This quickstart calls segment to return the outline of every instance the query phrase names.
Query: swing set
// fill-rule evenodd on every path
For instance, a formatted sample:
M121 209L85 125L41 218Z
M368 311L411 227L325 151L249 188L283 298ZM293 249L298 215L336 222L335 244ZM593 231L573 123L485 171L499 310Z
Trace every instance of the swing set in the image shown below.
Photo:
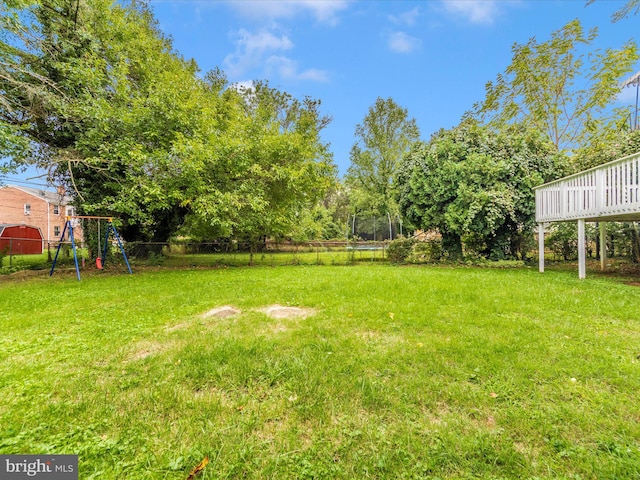
M101 257L96 258L96 267L101 271L105 263L110 234L112 234L118 245L125 261L129 273L133 274L120 237L112 221L112 217L88 216L73 216L67 216L50 272L50 276L52 276L56 265L61 248L64 242L65 234L68 230L69 239L71 243L78 282L81 280L76 245L74 237L74 229L72 219L77 219L98 220L98 252L100 252L100 220L107 220L107 230L105 235L104 244ZM84 257L82 261L84 267Z

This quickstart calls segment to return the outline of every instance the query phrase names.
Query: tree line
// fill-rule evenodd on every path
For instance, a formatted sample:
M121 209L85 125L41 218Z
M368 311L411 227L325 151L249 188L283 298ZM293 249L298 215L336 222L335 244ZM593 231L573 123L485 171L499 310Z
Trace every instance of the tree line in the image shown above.
M453 255L471 251L489 258L523 257L534 222L533 187L568 173L616 158L621 152L620 143L631 149L638 143L637 135L626 127L626 112L612 108L620 79L630 71L639 57L633 40L616 49L592 50L597 30L585 32L578 21L571 21L542 43L536 39L512 46L512 64L486 86L486 98L472 107L456 127L434 133L429 141L421 140L417 121L391 99L378 98L355 130L356 140L350 152L351 167L340 181L330 148L320 137L332 117L322 114L320 99L298 99L259 80L248 86L230 85L220 68L203 74L193 60L183 59L160 29L145 2L112 2L108 0L1 0L0 7L0 171L7 172L34 165L46 171L49 181L72 191L82 214L118 216L122 235L128 240L163 241L178 237L195 239L233 239L258 245L266 238L342 238L348 215L401 217L407 228L439 231L445 248ZM623 14L635 13L638 3L632 0Z
M352 165L346 176L346 184L356 191L354 206L375 215L385 211L400 215L409 228L439 232L444 252L454 258L469 254L493 259L514 258L525 259L532 246L535 221L534 186L637 152L640 135L629 123L629 110L613 107L623 77L630 72L639 58L636 43L631 39L619 48L593 49L598 29L585 32L579 21L574 19L542 42L532 37L526 44L513 44L512 62L495 80L487 83L485 99L474 105L454 128L435 132L429 141L416 141L416 127L406 110L387 100L378 99L363 124L356 129L361 141L351 152ZM640 252L637 225L612 227L634 245L631 251ZM634 0L613 16L617 20L638 10L640 3ZM552 240L567 243L566 227L554 227ZM388 162L389 146L396 146L402 153L392 154L393 162ZM640 262L640 253L633 258Z

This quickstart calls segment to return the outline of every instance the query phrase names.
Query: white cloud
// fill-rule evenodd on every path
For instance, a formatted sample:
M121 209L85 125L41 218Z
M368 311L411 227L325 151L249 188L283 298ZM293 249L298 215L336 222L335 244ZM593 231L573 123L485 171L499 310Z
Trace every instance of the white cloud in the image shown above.
M390 15L389 20L393 23L397 25L402 25L411 26L415 25L417 20L420 15L420 7L414 7L413 9L396 15Z
M347 9L348 2L344 0L302 0L298 2L301 6L312 11L318 22L334 25L338 23L338 19L337 14L341 11Z
M243 16L259 20L270 19L279 19L292 18L300 14L311 13L318 22L333 25L338 23L338 13L347 8L348 4L348 0L245 0L243 1L229 1L228 4Z
M230 78L236 78L244 76L254 69L263 69L268 76L275 76L289 80L305 80L321 82L327 82L329 78L328 72L317 69L309 69L300 71L297 62L280 54L293 48L295 44L285 35L281 35L265 30L256 33L252 33L242 28L237 33L235 52L226 56L224 60L224 67ZM240 86L245 82L239 82Z
M289 58L281 56L272 56L267 59L266 66L267 72L272 75L277 75L282 78L288 80L306 80L320 82L326 82L329 80L329 76L327 72L319 69L308 69L303 71L299 71L297 62Z
M285 35L276 35L268 31L264 30L254 34L244 29L238 31L235 52L226 56L223 62L225 69L231 78L244 75L244 73L251 69L261 65L265 56L274 51L285 51L293 48L293 42Z
M493 24L495 19L500 13L500 8L497 0L441 0L441 3L446 13L457 18L461 18L473 24L484 24L488 25Z
M421 44L421 40L417 38L412 37L404 32L395 32L389 35L388 41L388 45L389 49L395 52L400 53L410 53L420 48Z
M288 50L293 48L293 44L289 38L285 35L278 36L265 30L261 31L256 34L252 34L246 30L242 29L239 32L240 39L238 43L240 46L248 52L259 52L267 50Z
M255 85L253 80L243 80L245 81L240 81L230 84L228 88L233 89L239 92L248 91L249 91L253 90Z

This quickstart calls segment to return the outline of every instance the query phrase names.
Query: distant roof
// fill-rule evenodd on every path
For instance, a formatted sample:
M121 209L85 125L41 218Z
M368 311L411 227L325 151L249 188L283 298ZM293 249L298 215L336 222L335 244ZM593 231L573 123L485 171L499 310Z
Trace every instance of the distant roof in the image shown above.
M61 204L65 205L69 204L73 201L72 197L65 195L61 195L57 192L48 190L41 189L22 186L10 185L6 186L17 189L22 191L26 193L45 200L51 203L57 204Z
M39 231L42 237L42 233L40 228L39 227L23 224L11 223L13 224L0 224L0 235L2 234L5 228L14 227L27 227L25 228L35 229Z

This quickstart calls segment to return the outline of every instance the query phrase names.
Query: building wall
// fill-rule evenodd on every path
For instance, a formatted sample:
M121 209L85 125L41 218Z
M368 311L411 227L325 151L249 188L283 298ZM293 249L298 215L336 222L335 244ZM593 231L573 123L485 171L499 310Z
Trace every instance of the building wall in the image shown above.
M66 221L66 206L48 201L13 187L1 187L0 192L0 224L11 224L28 225L40 228L43 235L45 244L50 241L58 242ZM74 228L74 236L77 242L82 239L81 228ZM29 213L25 209L25 204L30 206ZM58 213L54 213L57 205Z

